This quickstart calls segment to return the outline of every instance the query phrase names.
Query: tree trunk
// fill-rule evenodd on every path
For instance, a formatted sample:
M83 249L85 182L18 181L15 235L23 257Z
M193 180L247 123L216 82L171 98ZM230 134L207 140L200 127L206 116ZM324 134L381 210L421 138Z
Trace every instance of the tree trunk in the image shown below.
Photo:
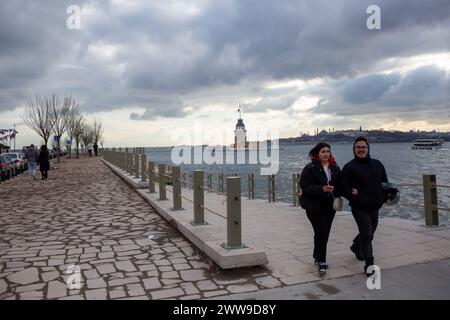
M57 147L57 163L60 163L60 140L58 136Z

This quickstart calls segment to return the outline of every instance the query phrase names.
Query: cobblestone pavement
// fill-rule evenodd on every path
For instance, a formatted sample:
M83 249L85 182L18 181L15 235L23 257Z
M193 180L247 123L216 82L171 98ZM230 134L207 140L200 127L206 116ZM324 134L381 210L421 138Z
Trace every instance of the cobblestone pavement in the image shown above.
M99 158L83 158L77 159L64 159L51 170L47 181L32 181L26 173L0 185L0 299L197 299L283 286L266 268L258 267L235 271L217 271L168 223L164 220L141 198L102 163ZM80 269L81 289L67 289L66 280L73 281L76 271L73 265Z

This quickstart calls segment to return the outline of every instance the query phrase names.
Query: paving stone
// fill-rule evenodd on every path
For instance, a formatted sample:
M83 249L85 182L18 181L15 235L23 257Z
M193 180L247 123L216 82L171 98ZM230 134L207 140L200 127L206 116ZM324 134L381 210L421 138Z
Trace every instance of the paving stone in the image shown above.
M186 270L184 271L180 271L180 275L183 280L186 281L197 281L206 279L205 272L204 270Z
M62 297L67 295L67 284L59 281L52 281L48 283L47 299L52 299Z
M8 287L6 281L2 279L0 279L0 294L3 294L5 291L6 293L6 291Z
M228 293L228 291L224 290L218 290L216 291L211 291L203 292L203 296L206 298L208 298L216 296L227 295Z
M108 286L120 286L122 285L135 283L139 282L139 278L135 277L130 278L116 279L108 281Z
M33 283L39 281L39 276L38 269L33 267L31 268L27 268L21 271L12 274L6 277L11 282L20 284L24 285Z
M106 282L101 278L96 278L98 279L93 279L87 280L87 287L90 289L103 288L107 287Z
M42 288L47 284L45 283L40 283L31 285L24 286L20 286L15 288L15 292L19 293L23 292L32 291L37 291L42 290Z
M116 262L115 265L118 270L129 272L137 271L136 267L129 261L119 261L121 262Z
M105 289L96 289L94 290L89 290L85 291L85 295L87 300L106 300L107 298L107 290Z
M266 276L264 277L259 277L255 279L255 282L260 285L266 288L273 288L281 286L282 284L279 280L271 276Z
M226 288L230 293L241 293L246 292L257 291L258 289L259 288L255 285L251 284L238 284L236 285L231 285Z
M96 265L96 267L100 274L107 274L116 272L116 268L115 268L114 264L110 263L108 264L102 264Z
M149 278L147 279L143 279L142 281L144 285L145 289L150 290L159 288L162 286L158 278Z
M111 299L114 299L126 297L126 293L124 288L122 287L115 287L115 288L109 291L109 295Z
M126 285L127 291L129 296L138 296L145 295L145 292L141 284L137 283L138 284L132 284Z
M209 280L204 280L196 282L196 286L202 291L212 290L216 290L218 288L216 284L213 281Z
M154 299L159 299L172 298L184 295L184 291L180 288L172 288L174 289L170 289L153 291L150 293L153 300Z

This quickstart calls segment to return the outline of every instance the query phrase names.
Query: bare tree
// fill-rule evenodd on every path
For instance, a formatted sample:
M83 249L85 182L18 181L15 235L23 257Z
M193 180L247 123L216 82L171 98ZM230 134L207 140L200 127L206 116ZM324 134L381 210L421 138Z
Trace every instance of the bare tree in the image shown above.
M85 123L83 129L83 131L81 135L81 140L83 144L85 149L87 148L88 144L92 143L94 138L93 126L91 124L87 123Z
M57 137L57 158L58 164L60 161L60 149L61 143L60 141L62 136L66 130L70 119L71 111L76 105L76 101L70 96L66 96L63 100L61 105L59 102L59 98L56 94L56 102L51 104L51 110L54 122L54 130Z
M93 137L94 142L99 143L100 139L104 138L103 137L103 126L101 121L96 119L93 123L92 125L92 129Z
M36 94L34 98L28 98L27 104L23 118L24 123L31 129L37 133L44 140L44 144L47 145L54 126L54 120L52 112L52 105L56 104L57 97L55 94L45 97L43 97L38 94Z
M69 139L71 143L69 145L68 143L68 148L69 158L71 157L72 153L72 145L74 141L74 134L77 128L77 124L78 124L77 120L79 119L80 115L78 107L78 105L75 105L71 110L68 116L69 120L68 119L67 130L67 134Z
M79 145L81 141L81 137L82 137L84 131L85 121L84 117L78 112L75 112L73 120L73 129L72 133L74 141L75 141L76 149L76 158L80 157L79 156Z

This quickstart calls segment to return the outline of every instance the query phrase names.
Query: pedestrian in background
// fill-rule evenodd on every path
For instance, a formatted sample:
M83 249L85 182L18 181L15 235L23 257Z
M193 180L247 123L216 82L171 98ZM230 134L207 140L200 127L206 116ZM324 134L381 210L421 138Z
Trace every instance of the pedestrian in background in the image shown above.
M42 145L40 151L38 158L38 161L40 168L42 179L42 180L46 180L48 177L48 171L50 170L49 153L48 149L46 145Z
M35 148L34 144L31 144L29 148L27 150L25 154L25 157L27 161L28 166L28 170L29 174L32 179L36 180L36 170L38 154L36 149Z

